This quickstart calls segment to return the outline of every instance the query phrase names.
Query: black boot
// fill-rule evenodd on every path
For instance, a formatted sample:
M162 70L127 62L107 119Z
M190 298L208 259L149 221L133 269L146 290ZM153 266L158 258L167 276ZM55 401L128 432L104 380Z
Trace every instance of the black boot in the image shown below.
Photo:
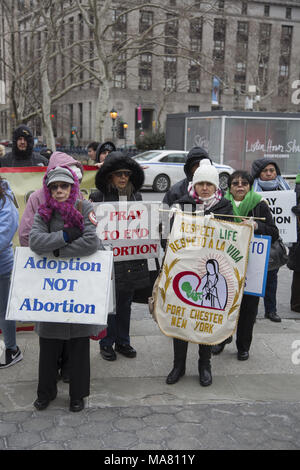
M166 379L166 384L173 384L179 381L179 380L185 373L186 356L187 354L188 342L181 340L173 338L174 361L174 367L168 375Z
M208 363L204 363L202 364L199 360L199 366L198 364L199 372L199 380L201 385L204 386L208 386L212 384L212 380L211 367L210 362Z
M203 386L208 386L212 384L211 364L210 360L211 356L212 347L207 345L199 345L199 359L198 363L199 377L200 384Z
M212 348L212 353L213 355L217 355L221 353L223 351L226 344L230 344L232 341L232 336L231 336L224 341L216 345L213 345Z

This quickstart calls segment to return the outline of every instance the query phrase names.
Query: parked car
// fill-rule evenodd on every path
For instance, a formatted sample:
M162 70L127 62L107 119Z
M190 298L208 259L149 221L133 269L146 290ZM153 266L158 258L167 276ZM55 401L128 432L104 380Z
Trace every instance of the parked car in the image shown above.
M145 177L144 188L151 188L156 192L166 192L175 183L185 178L184 167L188 153L187 151L169 150L150 150L152 151L147 151L133 157L144 169ZM220 186L223 190L227 189L229 175L233 173L234 169L230 166L216 163L213 164L219 172Z
M2 141L0 141L0 144L5 146L7 147L11 147L12 145L12 141L4 140Z

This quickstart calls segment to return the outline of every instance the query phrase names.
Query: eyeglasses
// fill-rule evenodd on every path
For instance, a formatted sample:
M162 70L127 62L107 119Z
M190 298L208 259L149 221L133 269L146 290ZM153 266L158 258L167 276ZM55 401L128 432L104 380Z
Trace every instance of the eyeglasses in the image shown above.
M249 184L249 182L247 181L233 181L231 184L231 185L236 187L240 185L244 186L248 186Z
M56 183L58 184L54 184L50 185L50 190L53 191L57 191L60 187L63 190L67 190L69 188L70 184L68 183Z
M132 173L130 170L118 170L120 171L116 171L112 174L115 175L117 175L115 176L122 178L120 177L124 176L129 178Z

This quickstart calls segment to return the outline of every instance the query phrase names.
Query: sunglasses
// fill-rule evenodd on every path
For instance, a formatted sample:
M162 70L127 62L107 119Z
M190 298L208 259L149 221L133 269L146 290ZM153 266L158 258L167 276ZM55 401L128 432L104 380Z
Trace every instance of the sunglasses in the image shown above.
M129 178L132 173L130 170L120 170L118 171L114 171L116 172L112 173L118 177L120 177L124 176Z
M249 184L249 182L247 181L240 181L242 182L237 181L233 181L231 184L231 185L236 187L240 185L244 186L248 186Z
M68 183L59 183L55 184L51 184L50 186L50 190L53 191L57 191L60 187L63 190L67 190L69 188L70 184Z

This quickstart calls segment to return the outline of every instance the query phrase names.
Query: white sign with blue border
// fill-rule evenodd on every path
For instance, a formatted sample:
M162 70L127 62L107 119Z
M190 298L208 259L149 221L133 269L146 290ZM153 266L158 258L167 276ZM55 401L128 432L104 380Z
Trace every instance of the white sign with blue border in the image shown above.
M271 244L271 237L263 235L254 235L251 240L249 250L248 265L246 275L245 285L244 290L244 294L264 297L265 293L266 284L267 278L269 257Z
M111 293L113 255L111 251L99 250L90 256L69 258L55 258L52 254L39 256L26 247L16 247L10 291L6 315L7 320L71 323L106 325L108 312L111 312L112 304Z

